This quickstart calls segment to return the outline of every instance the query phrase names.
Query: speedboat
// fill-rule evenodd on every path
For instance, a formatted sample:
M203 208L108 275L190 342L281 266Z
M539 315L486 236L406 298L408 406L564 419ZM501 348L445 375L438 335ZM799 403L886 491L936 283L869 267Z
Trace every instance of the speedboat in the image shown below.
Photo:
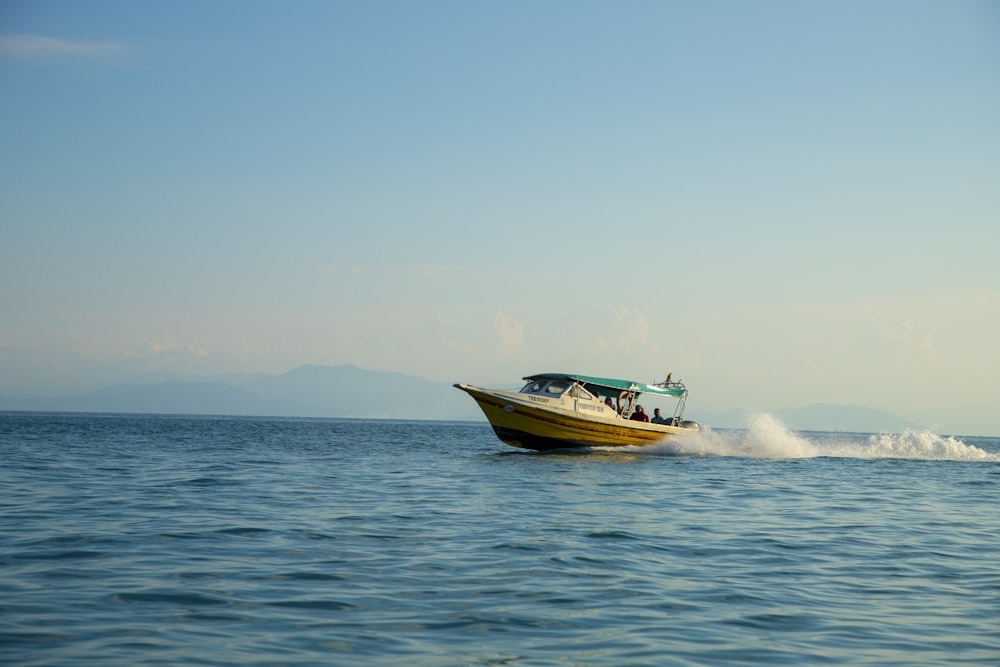
M526 383L519 391L488 389L458 383L453 386L466 392L477 402L500 440L511 446L536 450L594 447L619 447L652 445L673 437L699 432L699 423L683 420L683 414L688 393L682 382L672 380L672 373L661 383L647 384L633 381L560 373L544 373L523 378ZM647 422L648 414L637 400L644 394L652 398L662 398L675 403L671 416Z

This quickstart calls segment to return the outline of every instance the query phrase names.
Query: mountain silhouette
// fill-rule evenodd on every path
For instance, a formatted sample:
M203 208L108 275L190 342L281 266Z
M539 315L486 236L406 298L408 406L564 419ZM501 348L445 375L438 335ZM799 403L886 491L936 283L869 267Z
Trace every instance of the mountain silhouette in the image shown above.
M52 397L0 397L0 409L87 412L361 418L483 421L483 414L470 398L447 383L432 381L399 373L367 370L350 365L331 366L308 364L278 375L254 374L220 376L214 379L180 380L115 385L74 396ZM875 432L898 432L920 426L880 410L859 406L819 404L805 407L769 411L793 430ZM719 428L745 427L752 412L740 410L717 414L698 413L692 408L687 415L703 424Z
M225 380L168 381L138 384L119 384L74 396L25 398L13 397L0 398L0 409L26 410L171 414L202 414L448 420L481 420L482 416L475 404L448 383L435 382L398 373L365 370L350 365L338 366L305 365L279 375L227 376Z

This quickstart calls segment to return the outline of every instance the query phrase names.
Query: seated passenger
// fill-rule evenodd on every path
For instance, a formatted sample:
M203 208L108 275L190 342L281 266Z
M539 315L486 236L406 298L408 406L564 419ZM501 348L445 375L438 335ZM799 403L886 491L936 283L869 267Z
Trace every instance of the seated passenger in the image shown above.
M634 413L630 416L630 420L646 422L650 422L649 416L645 413L643 408L641 405L637 405Z
M615 410L615 407L610 397L606 397L604 402L605 406L613 411Z

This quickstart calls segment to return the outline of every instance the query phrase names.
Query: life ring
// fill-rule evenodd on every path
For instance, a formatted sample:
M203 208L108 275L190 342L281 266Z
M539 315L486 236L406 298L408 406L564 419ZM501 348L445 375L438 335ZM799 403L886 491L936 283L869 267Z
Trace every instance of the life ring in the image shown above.
M617 406L619 415L623 416L630 411L631 405L631 401L629 397L629 390L622 390L618 397Z

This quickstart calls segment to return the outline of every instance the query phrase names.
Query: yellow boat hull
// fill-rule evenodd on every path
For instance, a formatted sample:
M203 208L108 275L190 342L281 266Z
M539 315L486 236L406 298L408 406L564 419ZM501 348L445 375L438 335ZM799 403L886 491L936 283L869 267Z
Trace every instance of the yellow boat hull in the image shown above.
M572 411L532 405L506 392L495 392L465 385L454 385L469 394L476 401L501 441L515 447L538 450L591 447L612 447L645 446L659 443L672 436L697 431L697 428L661 425L630 421L618 417L602 418L581 415Z

